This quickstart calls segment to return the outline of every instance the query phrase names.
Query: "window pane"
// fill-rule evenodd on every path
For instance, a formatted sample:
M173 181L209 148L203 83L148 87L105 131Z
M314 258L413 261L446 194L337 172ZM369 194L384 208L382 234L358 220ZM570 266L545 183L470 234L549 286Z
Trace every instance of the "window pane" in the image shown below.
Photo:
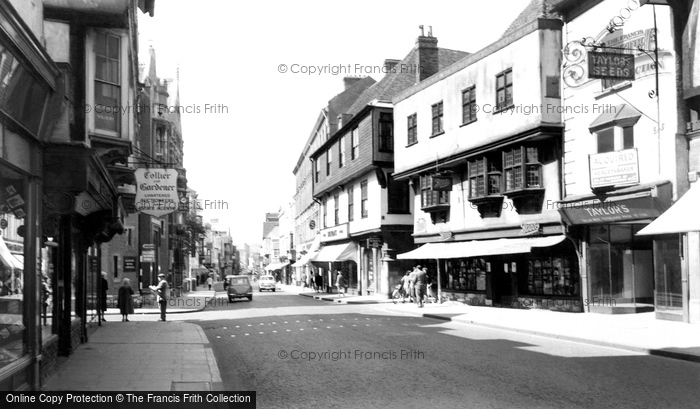
M512 76L512 70L508 70L505 74L505 81L506 85L511 85L513 81Z
M540 187L540 165L527 165L527 187Z
M610 128L597 132L598 148L598 153L610 152L614 151L614 132L613 128Z
M630 149L634 148L634 140L633 127L626 127L624 128L623 129L623 149Z
M95 128L117 132L119 129L119 115L118 117L120 102L120 88L116 86L99 82L95 82Z

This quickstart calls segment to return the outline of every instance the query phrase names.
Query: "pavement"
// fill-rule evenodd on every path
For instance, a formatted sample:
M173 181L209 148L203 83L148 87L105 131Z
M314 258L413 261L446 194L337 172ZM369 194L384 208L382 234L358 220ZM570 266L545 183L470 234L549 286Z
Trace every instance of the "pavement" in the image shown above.
M223 385L214 354L205 333L198 325L175 321L160 322L158 305L147 300L142 308L137 308L130 322L122 322L118 309L108 308L104 325L93 326L87 343L79 345L70 357L60 357L57 372L44 383L42 391L74 391L79 384L84 391L222 391ZM387 311L564 340L695 362L700 362L700 325L668 321L656 319L654 313L609 315L590 313L571 313L532 309L517 309L473 306L458 302L430 303L421 308L411 303L395 303L382 296L340 296L336 294L321 293L295 286L277 284L281 291L324 301L347 304L377 304ZM167 314L179 314L203 310L216 293L201 286L196 290L171 299Z
M678 359L700 363L700 325L656 319L654 312L610 315L606 314L557 312L548 310L500 308L488 306L474 306L459 302L429 303L422 308L410 302L397 304L383 296L340 296L336 294L321 293L295 286L280 286L286 292L297 292L301 296L312 297L320 300L346 304L383 304L388 311L509 331L599 346L615 348L640 353Z
M88 335L89 342L79 345L69 357L59 357L58 369L42 386L42 391L72 391L77 390L86 391L222 391L223 386L214 354L204 331L197 324L175 321L160 322L160 312L158 304L152 299L146 299L142 308L136 308L129 322L121 322L121 315L117 308L107 308L106 322L99 324L91 323ZM205 291L204 286L200 286L199 291L192 291L170 299L166 316L203 310L215 295L215 291Z

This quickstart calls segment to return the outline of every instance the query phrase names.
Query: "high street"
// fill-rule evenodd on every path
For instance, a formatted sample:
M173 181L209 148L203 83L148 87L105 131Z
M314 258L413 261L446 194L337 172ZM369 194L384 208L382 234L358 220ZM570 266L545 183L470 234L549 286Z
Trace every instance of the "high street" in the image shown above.
M700 375L700 366L696 363L643 355L632 352L534 336L453 322L445 322L396 312L394 305L340 305L282 292L260 293L256 291L252 302L217 303L204 311L179 317L202 326L212 346L225 390L256 390L259 407L413 407L429 405L440 407L689 407L700 398L697 386Z

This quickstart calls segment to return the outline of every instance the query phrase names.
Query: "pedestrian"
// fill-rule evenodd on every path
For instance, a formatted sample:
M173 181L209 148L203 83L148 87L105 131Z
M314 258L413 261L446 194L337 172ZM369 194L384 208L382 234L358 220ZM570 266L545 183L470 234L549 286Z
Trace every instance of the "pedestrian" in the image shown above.
M107 280L108 274L102 270L101 274L100 299L100 306L98 309L98 315L101 316L101 321L108 321L105 319L105 315L107 308L107 302L108 282Z
M414 274L414 289L416 298L418 302L418 308L423 308L424 304L423 303L423 299L426 294L427 276L427 268L422 269L418 269Z
M128 315L130 314L134 314L134 309L133 300L132 296L134 293L133 289L130 284L130 280L128 278L124 278L122 282L122 286L118 289L118 306L120 310L122 317L122 322L129 322Z
M313 289L314 282L311 274L309 274L306 279L306 285L309 289Z
M316 292L320 292L323 286L323 278L319 272L317 272L315 278Z
M405 302L405 298L409 296L410 276L411 270L407 270L405 274L401 279L401 288L400 290L402 294L403 302Z
M158 276L159 282L157 286L150 286L149 288L155 292L157 297L158 302L160 306L161 316L161 321L166 321L166 310L168 298L168 284L165 278L165 274L161 272Z
M52 291L51 287L50 280L46 274L42 274L42 305L43 325L47 325L47 311L50 305L52 300L51 295L52 295Z
M211 276L211 275L207 278L207 282L206 280L208 287L209 291L211 291L213 282L213 280Z
M302 287L303 289L306 288L307 284L306 278L306 274L304 273L301 278Z
M409 275L409 286L408 291L411 302L416 303L415 285L416 277L416 273L421 270L421 266L417 265L411 272Z
M337 285L338 293L339 295L344 297L345 295L346 281L340 270L337 270L336 287Z

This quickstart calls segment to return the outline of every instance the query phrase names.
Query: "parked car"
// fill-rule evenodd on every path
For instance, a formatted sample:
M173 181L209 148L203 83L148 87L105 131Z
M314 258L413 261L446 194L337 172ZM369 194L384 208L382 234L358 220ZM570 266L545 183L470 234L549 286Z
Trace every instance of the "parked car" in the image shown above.
M226 275L227 288L227 292L229 301L232 302L236 298L248 298L249 301L252 301L252 286L248 276L238 275Z
M270 290L274 292L276 291L276 284L274 276L270 275L263 275L265 276L261 276L258 282L259 290L261 292L264 290Z

